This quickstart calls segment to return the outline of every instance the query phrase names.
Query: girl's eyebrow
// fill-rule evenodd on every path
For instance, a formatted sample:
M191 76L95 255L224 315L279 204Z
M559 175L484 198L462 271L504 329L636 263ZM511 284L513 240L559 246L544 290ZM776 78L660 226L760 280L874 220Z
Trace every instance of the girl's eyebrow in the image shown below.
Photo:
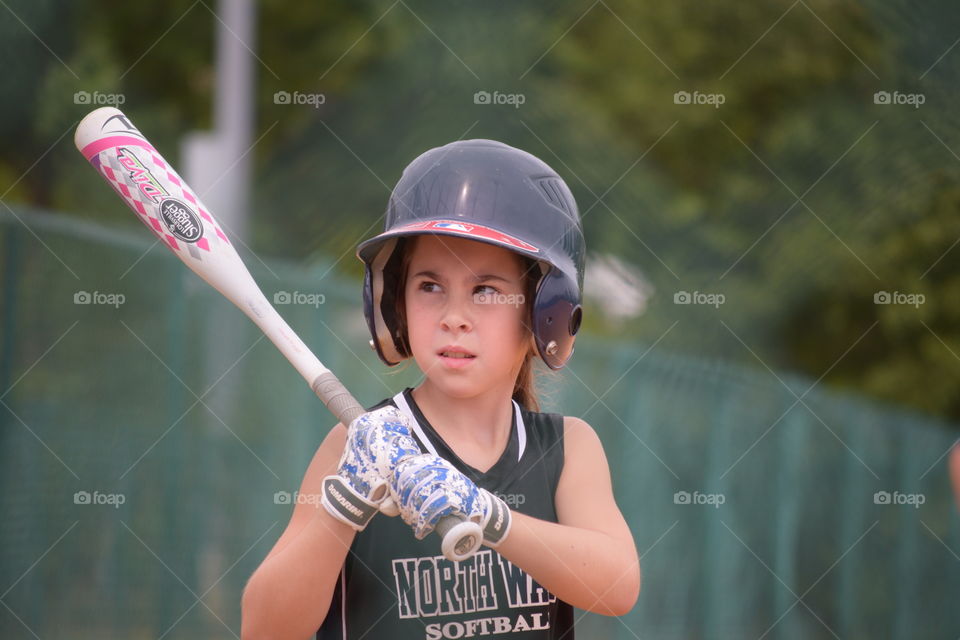
M504 277L494 274L481 274L483 275L478 275L473 278L476 282L479 282L491 280L498 280L507 283L511 282ZM431 270L423 270L413 275L413 278L424 276L431 279L441 281L445 279Z

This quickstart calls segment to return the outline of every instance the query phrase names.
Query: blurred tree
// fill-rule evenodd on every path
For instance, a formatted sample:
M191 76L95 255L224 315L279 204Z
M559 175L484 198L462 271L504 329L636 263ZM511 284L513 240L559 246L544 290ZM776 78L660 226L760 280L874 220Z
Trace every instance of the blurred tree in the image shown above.
M960 140L954 108L958 65L947 57L960 22L948 2L925 5L919 17L907 3L816 2L771 4L733 11L727 6L682 2L667 6L618 3L596 6L559 43L547 63L576 86L579 97L612 119L622 142L645 156L640 168L661 180L655 207L636 179L624 179L608 197L647 247L623 254L646 268L659 293L636 332L652 342L677 320L680 326L663 341L669 347L803 372L842 385L953 418L960 417L957 377L943 374L958 367L951 251L933 268L929 267L960 238L951 169L958 156L943 139ZM672 292L697 290L725 293L727 303L718 309L675 306ZM879 291L926 294L927 303L921 307L873 305L873 294ZM926 96L922 107L874 104L876 91ZM720 106L675 103L676 91L723 96ZM605 215L610 247L623 226ZM879 324L860 344L854 345L876 320Z
M782 331L792 359L802 369L818 376L831 366L830 356L836 359L854 343L862 343L832 369L829 378L833 383L895 402L910 405L930 413L953 417L960 416L960 395L956 386L960 369L960 275L960 254L956 246L960 233L960 172L939 170L931 174L931 187L925 198L917 200L904 218L876 239L868 254L881 258L879 280L857 272L837 280L832 288L817 290L795 310ZM873 322L879 322L872 331L866 332Z
M166 156L176 162L179 140L187 130L210 128L215 3L178 0L157 4L144 3L118 4L100 0L75 3L64 0L10 2L8 19L0 20L2 54L9 72L0 81L0 93L7 105L1 131L8 143L0 153L0 188L6 189L37 160L37 166L7 195L9 201L25 201L94 218L116 221L113 195L88 176L69 147L73 127L89 110L117 100ZM314 90L319 75L318 60L334 60L353 43L348 26L373 23L377 9L369 3L333 3L296 5L270 0L259 3L257 42L248 44L258 59L257 101L264 134L253 151L256 157L297 134L303 122L296 111L285 109L282 117L272 98L276 91ZM360 80L362 67L384 47L374 36L351 50L351 56L332 69L324 81L337 90ZM79 91L91 96L89 102L75 96ZM63 144L52 150L51 145L58 140Z
M590 248L640 266L654 293L643 316L625 324L607 322L596 307L587 310L585 329L625 339L658 340L667 348L822 375L876 319L881 323L825 379L957 417L955 379L928 365L951 363L951 252L923 278L919 278L958 237L949 222L954 201L949 183L960 142L954 109L960 49L951 52L960 21L946 1L915 4L821 0L739 7L682 1L657 5L617 2L405 4L376 1L292 5L275 0L258 2L258 61L254 250L359 275L355 244L379 231L388 196L403 167L425 149L465 137L492 137L533 152L561 171L578 199ZM137 224L117 213L115 198L77 159L69 143L72 127L92 105L74 102L76 91L121 95L127 110L170 159L183 132L209 126L215 4L176 0L158 5L40 0L11 3L0 32L8 72L0 81L8 115L0 126L8 143L0 153L0 184L7 202L29 202L119 224ZM926 291L930 302L919 309L872 306L874 291ZM874 104L876 91L924 94L923 107ZM685 291L723 294L724 304L677 306L673 295ZM281 104L273 98L277 92L314 94L313 104ZM478 91L514 97L513 104L477 104ZM901 350L873 341L897 335ZM869 368L869 376L855 376L858 362Z

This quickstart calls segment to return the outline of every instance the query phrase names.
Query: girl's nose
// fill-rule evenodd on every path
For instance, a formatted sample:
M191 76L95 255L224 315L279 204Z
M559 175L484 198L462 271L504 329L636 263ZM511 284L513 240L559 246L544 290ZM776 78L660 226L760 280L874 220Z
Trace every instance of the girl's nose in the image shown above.
M470 300L461 296L451 296L445 306L441 322L443 328L449 330L458 329L462 331L469 331L472 327L472 323L467 310Z

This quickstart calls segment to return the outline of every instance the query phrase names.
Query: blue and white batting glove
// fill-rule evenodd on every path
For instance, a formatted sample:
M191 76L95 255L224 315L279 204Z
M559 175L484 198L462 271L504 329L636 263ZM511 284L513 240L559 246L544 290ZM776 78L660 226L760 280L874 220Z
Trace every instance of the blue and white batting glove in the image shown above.
M402 460L398 463L390 484L394 499L397 503L402 520L412 527L417 539L422 539L432 532L442 518L451 515L469 519L480 524L483 530L484 544L496 548L508 535L511 523L511 513L504 501L487 490L480 488L445 459L433 455L423 454Z
M336 474L327 476L323 479L322 504L331 515L358 531L362 531L379 509L391 515L396 515L396 508L389 496L388 479L394 475L396 465L404 459L421 454L421 450L413 436L408 420L394 407L386 406L374 411L363 414L353 421L348 428L347 439Z

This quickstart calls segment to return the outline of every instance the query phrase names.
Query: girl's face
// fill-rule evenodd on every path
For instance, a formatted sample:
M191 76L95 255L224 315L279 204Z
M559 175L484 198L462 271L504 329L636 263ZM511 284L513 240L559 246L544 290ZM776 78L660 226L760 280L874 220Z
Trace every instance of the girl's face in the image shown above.
M413 357L429 380L453 397L469 397L499 385L511 392L525 355L532 342L532 337L524 325L526 317L523 264L520 257L507 249L476 241L448 236L425 235L416 237L410 258L404 292L408 338ZM464 350L474 357L462 358L443 355L452 346Z

